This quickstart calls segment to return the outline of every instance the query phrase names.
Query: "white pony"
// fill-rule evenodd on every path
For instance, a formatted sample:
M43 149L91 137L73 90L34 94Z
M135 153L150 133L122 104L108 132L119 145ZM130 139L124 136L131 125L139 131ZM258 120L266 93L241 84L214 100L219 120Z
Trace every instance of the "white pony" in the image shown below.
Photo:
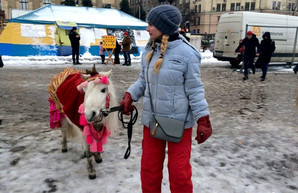
M50 107L51 128L61 127L62 136L62 152L67 152L67 136L72 138L77 137L81 140L84 154L87 158L87 166L89 178L92 179L96 178L96 173L93 162L92 155L97 163L102 163L101 153L102 151L102 145L107 142L107 137L111 134L116 134L119 127L119 123L117 113L112 113L105 117L101 112L106 108L115 106L118 104L116 98L115 90L111 79L110 78L111 71L107 72L97 72L94 66L91 72L87 70L87 74L80 71L70 68L64 70L64 71L52 78L49 88L50 98L49 97ZM83 103L78 110L80 114L80 120L74 120L73 116L67 113L67 107L70 106L67 102L72 101L77 101L79 97L83 98L84 98ZM71 87L79 89L70 91ZM67 85L63 86L64 82L67 82ZM82 125L75 124L74 122L79 123ZM75 98L75 100L71 100L71 98ZM74 97L76 94L78 97Z

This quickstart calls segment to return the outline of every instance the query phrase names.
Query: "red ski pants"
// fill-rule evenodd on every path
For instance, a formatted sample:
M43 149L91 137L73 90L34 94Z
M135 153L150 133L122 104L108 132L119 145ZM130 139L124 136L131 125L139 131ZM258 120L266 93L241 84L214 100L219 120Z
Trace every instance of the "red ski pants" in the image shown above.
M193 193L193 187L191 179L192 173L190 162L191 151L192 133L192 128L188 129L185 129L182 139L179 143L168 142L151 137L149 128L144 125L143 133L142 150L141 171L142 193L160 193L163 175L163 165L165 157L166 151L165 153L166 144L168 144L168 164L170 187L171 193Z

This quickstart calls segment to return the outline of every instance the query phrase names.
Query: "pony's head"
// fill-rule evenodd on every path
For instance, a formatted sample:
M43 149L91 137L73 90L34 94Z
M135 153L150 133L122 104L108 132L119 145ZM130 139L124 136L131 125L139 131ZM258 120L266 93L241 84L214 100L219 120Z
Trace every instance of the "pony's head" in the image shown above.
M86 81L82 83L77 87L79 91L85 92L84 103L85 110L84 112L87 122L95 124L103 124L107 127L114 130L118 128L117 113L109 114L106 118L102 114L102 110L111 107L116 106L117 104L116 96L114 87L112 81L110 77L111 73L111 70L107 72L97 72L94 66L91 72L87 70L85 74L81 74Z

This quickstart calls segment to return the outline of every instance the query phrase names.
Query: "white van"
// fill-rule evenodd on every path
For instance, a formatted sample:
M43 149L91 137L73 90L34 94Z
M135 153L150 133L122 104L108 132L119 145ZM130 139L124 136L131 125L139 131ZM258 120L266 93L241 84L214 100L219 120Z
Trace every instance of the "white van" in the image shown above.
M251 12L232 12L223 14L220 18L215 36L214 57L220 60L225 61L229 61L233 67L238 66L241 61L236 59L236 57L234 53L239 44L240 40L245 38L247 31L252 31L256 35L261 43L263 33L267 31L271 33L271 38L275 41L276 49L272 57L271 62L284 62L291 63L293 58L294 45L295 39L298 28L298 17L285 15ZM294 62L298 62L298 39L296 42L295 58Z

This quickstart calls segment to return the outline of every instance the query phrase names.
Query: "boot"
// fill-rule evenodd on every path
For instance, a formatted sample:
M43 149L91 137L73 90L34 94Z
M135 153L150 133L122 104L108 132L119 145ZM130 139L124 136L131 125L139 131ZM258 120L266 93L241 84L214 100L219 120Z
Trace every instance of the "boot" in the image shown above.
M265 81L265 77L263 77L262 76L261 81Z
M131 66L131 61L129 61L127 65L127 66Z
M248 75L246 75L243 77L243 81L244 81L248 79Z
M76 64L78 65L82 64L77 60Z
M293 70L295 74L297 74L298 68L296 66Z

